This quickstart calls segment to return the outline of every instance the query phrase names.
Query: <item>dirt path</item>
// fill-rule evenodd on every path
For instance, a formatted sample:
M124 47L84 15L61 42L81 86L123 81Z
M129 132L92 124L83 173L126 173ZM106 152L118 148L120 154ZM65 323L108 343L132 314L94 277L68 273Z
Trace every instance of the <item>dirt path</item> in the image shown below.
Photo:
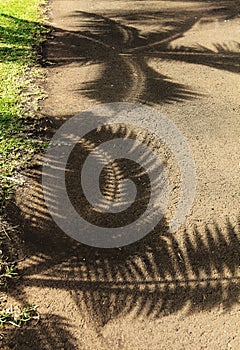
M56 128L76 113L101 102L129 101L147 103L160 110L182 131L194 155L197 177L197 191L192 212L176 235L170 235L166 230L156 230L142 241L122 249L103 250L86 247L68 238L52 221L44 203L41 184L41 166L25 172L25 185L17 191L15 199L9 205L7 211L9 222L20 224L28 257L19 267L22 275L21 283L16 283L11 296L16 301L37 304L42 317L40 325L24 330L14 330L9 339L9 348L20 350L35 349L122 349L126 350L167 349L240 349L239 326L240 322L239 289L240 267L240 226L239 213L240 191L239 173L240 169L240 61L239 57L240 7L239 1L185 1L87 1L53 0L51 6L52 25L56 29L46 48L46 55L49 65L46 69L48 97L43 106L44 113Z

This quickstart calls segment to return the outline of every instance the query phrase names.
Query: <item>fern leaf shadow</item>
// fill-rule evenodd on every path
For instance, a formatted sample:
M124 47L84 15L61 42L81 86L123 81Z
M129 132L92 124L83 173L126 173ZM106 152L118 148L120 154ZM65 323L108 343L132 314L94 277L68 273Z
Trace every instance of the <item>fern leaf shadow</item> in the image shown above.
M228 219L224 224L218 222L200 227L186 228L183 232L173 235L168 232L168 219L165 215L154 230L141 240L129 246L119 249L100 249L88 247L76 242L61 231L52 220L45 205L41 184L41 167L24 174L31 189L31 203L27 198L28 187L23 191L19 206L13 199L7 206L8 222L20 226L25 244L25 251L28 256L28 264L22 266L20 272L22 276L21 288L30 287L68 291L82 314L88 318L99 328L103 327L109 320L124 315L130 314L134 317L146 317L153 319L182 311L193 313L221 306L224 310L228 310L238 303L240 292L239 285L240 245L239 226L234 227ZM92 134L87 135L84 144L80 144L75 150L77 156L83 163L90 149L106 139L123 136L136 137L137 129L131 132L124 125L113 130L109 126ZM140 182L136 182L141 196L136 195L136 205L129 215L131 220L141 214L149 200L148 186L142 187L142 183L148 182L141 167L136 167L131 175L135 178L142 176ZM117 178L119 174L123 176L125 167L116 163L110 175L106 172L101 173L104 178L101 182L104 190L111 199L116 197L118 190ZM84 193L77 197L75 189L80 185L75 182L72 194L74 198L81 198L75 204L77 210L89 220L96 220L96 213L92 207L82 200ZM73 155L72 160L74 164L70 178L71 185L81 165ZM125 220L128 224L128 217L126 212L118 221L114 216L115 226ZM104 216L102 222L97 219L97 224L109 227L109 218ZM151 135L142 135L148 145ZM104 155L99 154L95 160L99 163ZM13 296L19 299L19 293L13 289ZM52 197L50 187L48 196L53 200L57 200ZM154 181L160 181L160 173ZM56 166L60 166L58 160L56 160ZM72 192L69 186L70 197Z

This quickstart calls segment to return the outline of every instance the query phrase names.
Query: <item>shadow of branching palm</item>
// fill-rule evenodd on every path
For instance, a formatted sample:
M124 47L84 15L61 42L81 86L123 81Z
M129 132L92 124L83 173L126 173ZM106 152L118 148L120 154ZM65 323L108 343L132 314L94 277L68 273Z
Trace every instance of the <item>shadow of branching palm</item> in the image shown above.
M213 50L198 44L193 47L175 47L171 45L175 40L183 37L198 23L204 28L204 23L227 18L233 13L236 15L236 10L231 3L225 7L218 5L210 9L201 7L186 11L172 11L168 10L155 12L144 11L116 13L109 13L105 16L99 14L76 11L72 16L75 30L70 32L55 28L54 45L48 46L48 59L59 64L68 64L74 62L81 65L92 64L98 64L98 73L95 79L85 83L80 87L79 92L100 102L109 102L125 100L130 101L139 101L150 104L178 101L195 98L198 94L189 87L177 82L151 67L150 60L155 59L163 64L167 60L204 65L233 72L239 73L240 59L238 50L232 51L228 44L216 43ZM145 31L140 30L144 25Z
M28 183L31 187L31 204L27 198L28 187L22 190L22 201L11 200L6 209L8 221L14 225L18 225L25 243L24 247L28 260L18 266L22 278L19 286L19 279L9 291L15 299L25 303L26 299L22 291L31 287L43 290L52 289L67 292L87 320L95 324L98 330L114 318L130 314L134 317L158 318L170 314L185 310L189 313L220 307L227 311L239 302L240 229L228 220L223 225L217 222L187 229L175 235L169 234L167 221L164 217L160 225L144 239L126 248L104 250L92 248L77 243L61 232L51 219L44 201L41 184L41 168L35 168L26 175ZM163 102L180 101L198 96L190 87L173 81L150 66L150 59L169 60L204 65L233 72L239 72L239 56L224 44L216 43L214 51L199 45L195 47L172 47L173 41L183 36L200 20L209 21L219 18L226 18L237 11L224 1L210 3L202 1L204 8L175 12L169 10L162 12L112 13L105 15L81 12L76 12L73 16L77 23L75 31L66 31L55 28L54 44L47 44L47 59L58 64L99 65L99 75L93 80L79 87L79 92L99 102L134 100L155 104ZM63 326L65 321L59 318L59 331L64 337ZM141 32L141 24L150 28L147 32ZM49 328L58 321L53 315ZM160 23L159 29L153 28L157 22ZM55 327L51 335L55 338ZM68 345L71 349L71 339Z
M129 314L133 317L146 317L154 319L183 310L188 313L193 313L218 307L225 312L239 303L240 291L239 283L240 275L240 242L239 229L233 226L230 221L226 221L224 225L213 224L200 228L187 229L180 235L169 234L167 228L162 225L141 241L125 248L104 250L92 248L78 244L61 233L51 220L44 219L41 224L41 228L34 226L27 219L23 222L29 258L28 264L19 271L22 276L21 288L30 287L45 289L67 290L85 318L95 324L97 328L102 327L114 318ZM18 209L11 207L10 211L12 216ZM13 290L13 297L20 296ZM52 234L54 228L54 237Z
M24 193L19 207L12 200L7 206L8 221L20 225L24 233L25 247L28 257L28 262L19 267L22 277L21 288L34 288L67 291L87 321L95 324L98 330L114 318L129 314L133 317L146 317L153 319L181 311L192 313L218 307L228 311L239 302L240 292L239 286L240 244L239 225L234 226L229 219L225 222L186 228L177 234L169 234L168 221L165 215L155 229L141 240L127 247L111 249L100 249L88 247L76 242L61 231L50 217L44 199L41 186L41 169L35 169L29 173L27 181L34 190L30 204ZM77 158L81 153L81 160L73 161L73 180L80 168L90 149L105 140L123 135L134 138L138 130L130 132L122 126L113 131L109 126L103 129L104 133L99 130L94 134L87 135L88 138L75 149ZM97 216L93 208L82 201L83 194L76 193L76 182L68 197L81 198L75 203L78 213L86 211L89 219ZM112 176L103 172L102 176L107 178L101 183L110 185L108 195L115 197L116 191L116 179L123 170L117 163ZM136 196L135 212L144 207L144 199L148 204L149 194L144 192L141 181L139 191L144 193L141 197ZM143 172L143 168L136 168L132 176L138 178ZM47 194L54 204L56 197L52 196L52 189L48 188ZM98 153L96 161L102 163L106 156ZM19 298L19 293L12 289L13 298ZM55 159L55 166L59 168L62 163ZM151 136L143 135L147 144ZM98 220L97 225L106 225ZM161 173L155 181L160 181ZM119 223L123 220L120 213ZM53 183L57 185L57 180L53 179ZM134 215L130 212L131 220ZM123 217L128 218L126 212Z

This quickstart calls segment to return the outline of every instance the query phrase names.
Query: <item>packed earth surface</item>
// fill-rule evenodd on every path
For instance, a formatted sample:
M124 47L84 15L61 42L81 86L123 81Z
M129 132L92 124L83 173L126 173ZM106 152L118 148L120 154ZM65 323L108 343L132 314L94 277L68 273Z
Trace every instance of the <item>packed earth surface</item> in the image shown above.
M70 349L89 350L93 349L152 350L215 349L219 350L240 349L240 285L240 180L240 1L131 1L53 0L49 3L48 16L52 29L43 51L44 70L46 74L45 89L49 97L42 103L42 112L45 117L49 138L65 122L78 113L103 103L118 102L132 102L150 106L169 119L184 136L194 158L196 175L196 192L191 210L178 230L174 233L169 230L169 218L173 213L180 194L180 182L179 170L166 146L161 147L150 135L145 136L158 155L165 157L171 191L169 208L159 224L145 238L126 247L103 249L87 246L71 238L54 223L45 203L42 186L42 155L38 156L34 164L21 174L22 181L6 208L7 220L14 226L18 225L22 239L23 259L18 265L20 280L13 281L9 293L13 303L37 305L41 318L36 325L11 330L5 340L5 349L27 350ZM145 137L140 124L138 130L129 125L124 128L105 130L89 137L72 158L75 167L71 168L68 186L73 201L92 221L97 214L91 207L82 202L74 179L81 156L85 157L88 147L115 134L122 138L132 134L141 140ZM141 180L138 186L148 194ZM121 226L122 217L114 224ZM126 223L133 218L126 214ZM71 225L71 215L65 218Z

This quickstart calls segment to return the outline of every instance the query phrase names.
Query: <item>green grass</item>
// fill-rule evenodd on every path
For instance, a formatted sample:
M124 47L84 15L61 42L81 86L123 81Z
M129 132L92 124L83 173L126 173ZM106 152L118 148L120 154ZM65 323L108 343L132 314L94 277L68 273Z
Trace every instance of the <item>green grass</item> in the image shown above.
M20 327L24 324L25 324L32 320L38 321L39 319L39 315L37 312L37 306L30 306L28 305L23 308L13 307L12 304L9 308L5 309L0 312L0 328L4 325L9 324L13 326Z
M16 236L17 232L14 230L18 226L13 227L9 225L5 220L0 219L0 293L5 290L7 286L8 280L13 278L18 277L17 269L16 268L17 262L22 260L21 253L21 246L17 243ZM1 302L1 297L0 300Z
M39 63L39 48L48 31L47 27L43 25L43 8L44 0L0 0L0 214L6 200L12 192L15 184L18 172L27 165L35 153L46 147L47 143L40 136L39 122L41 118L39 112L39 102L44 96L42 90L38 85L43 76ZM16 277L16 270L15 253L12 240L0 216L0 289L5 289L8 279ZM34 305L22 308L12 307L0 309L0 327L4 325L11 325L19 327L34 319L38 321L39 316Z
M36 130L38 122L38 103L44 96L41 90L36 83L41 76L42 72L38 64L38 48L45 37L48 30L43 24L43 15L41 7L45 2L44 0L0 0L0 75L1 79L0 90L0 208L13 190L14 182L14 177L19 170L28 163L34 154L47 145L37 135Z

